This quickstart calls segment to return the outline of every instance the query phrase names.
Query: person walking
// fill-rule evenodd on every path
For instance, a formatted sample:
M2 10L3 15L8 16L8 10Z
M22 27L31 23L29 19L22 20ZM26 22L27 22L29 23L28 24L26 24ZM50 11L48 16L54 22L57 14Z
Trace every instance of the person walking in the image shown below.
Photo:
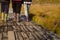
M20 17L21 8L22 4L22 0L12 0L12 4L14 16L14 21L20 22L18 21L20 21L19 17Z
M29 14L29 9L32 2L32 0L24 0L24 10L26 18L26 21L29 21L29 16L28 18Z
M4 21L8 20L7 19L9 8L10 0L0 0L1 2L1 7L2 19Z

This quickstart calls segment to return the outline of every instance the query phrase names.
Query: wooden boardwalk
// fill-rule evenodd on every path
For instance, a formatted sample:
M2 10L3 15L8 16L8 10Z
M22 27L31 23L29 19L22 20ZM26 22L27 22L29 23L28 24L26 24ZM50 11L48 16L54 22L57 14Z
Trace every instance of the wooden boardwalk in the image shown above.
M0 28L0 40L60 40L60 38L55 34L50 32L41 26L38 25L32 22L22 22L18 23L14 22L9 22L5 24L4 22L4 26L3 24Z

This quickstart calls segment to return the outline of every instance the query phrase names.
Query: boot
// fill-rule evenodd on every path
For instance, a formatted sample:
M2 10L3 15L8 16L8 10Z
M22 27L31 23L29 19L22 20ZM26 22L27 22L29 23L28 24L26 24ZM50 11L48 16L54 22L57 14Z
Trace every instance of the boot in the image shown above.
M4 20L6 23L7 19L7 14L5 12Z
M4 13L2 11L2 21L4 21Z
M27 23L29 20L27 15L26 18Z

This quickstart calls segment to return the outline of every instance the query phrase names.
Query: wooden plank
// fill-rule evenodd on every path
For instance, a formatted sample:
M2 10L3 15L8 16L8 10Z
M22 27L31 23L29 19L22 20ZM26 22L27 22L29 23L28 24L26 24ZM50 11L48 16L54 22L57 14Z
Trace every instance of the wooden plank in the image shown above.
M25 27L31 32L34 31L28 26Z
M3 28L4 32L5 32L9 31L8 30L7 26L3 27L4 29Z
M0 32L3 32L3 27L1 27L0 30Z
M29 40L29 39L26 33L25 32L21 32L21 36L22 35L24 40Z
M20 32L18 32L19 40L23 40L23 37L22 37Z
M21 26L23 25L19 26L21 29L21 31L25 32L24 28Z
M2 40L2 33L0 33L0 40Z
M3 32L3 37L8 37L8 33L7 32Z
M8 33L7 32L3 32L2 35L2 40L8 40Z
M18 32L16 31L14 32L15 38L15 40L19 40Z
M34 40L36 39L32 36L31 32L27 32L27 34L29 38L29 40Z
M33 30L33 26L31 25L29 25L29 27L32 31L32 32L36 30Z
M28 30L25 25L22 25L22 26L27 33Z
M16 31L20 31L20 27L18 26L14 26L16 27Z
M47 35L42 32L38 32L43 40L46 39L47 39L48 34L47 36L45 36Z
M40 30L42 28L40 27L39 27L33 23L30 22L30 26L31 24L36 30Z
M15 28L17 27L13 26L12 25L13 29L17 29Z
M8 31L8 40L15 40L14 32L12 31Z
M40 29L36 26L33 25L33 27L36 31L40 31Z
M37 34L36 36L34 32L32 32L33 37L34 35L35 40L40 40L37 36Z
M43 36L42 38L41 34L38 33L40 32L34 32L36 36L37 35L40 40L42 40Z
M8 27L8 31L13 31L13 29L12 25L9 25Z
M41 29L33 24L35 23L33 23L29 22L28 24L32 29L33 27L33 30L37 31L35 30L39 31ZM26 23L25 22L25 24L26 24Z

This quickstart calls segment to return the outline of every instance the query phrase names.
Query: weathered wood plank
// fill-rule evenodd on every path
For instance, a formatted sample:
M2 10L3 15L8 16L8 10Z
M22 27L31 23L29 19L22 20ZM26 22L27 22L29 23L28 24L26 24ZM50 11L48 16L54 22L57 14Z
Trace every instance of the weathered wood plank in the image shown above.
M19 40L23 40L23 38L20 32L18 32Z
M22 26L27 33L28 30L25 25Z
M31 32L27 32L27 34L29 38L29 40L34 40L36 39L32 36Z
M8 31L8 40L15 40L14 32L12 31Z
M2 40L2 33L0 33L0 40Z
M26 33L25 32L21 32L21 36L22 35L24 40L29 40L29 39Z
M31 32L34 31L28 26L25 27Z
M19 37L16 31L14 32L15 40L19 40Z
M2 40L8 40L8 36L7 32L3 32L2 35Z
M34 32L32 32L32 34L35 38L35 40L40 40L37 36L37 34L36 36Z
M24 28L21 26L23 25L19 26L21 29L21 31L25 32Z

